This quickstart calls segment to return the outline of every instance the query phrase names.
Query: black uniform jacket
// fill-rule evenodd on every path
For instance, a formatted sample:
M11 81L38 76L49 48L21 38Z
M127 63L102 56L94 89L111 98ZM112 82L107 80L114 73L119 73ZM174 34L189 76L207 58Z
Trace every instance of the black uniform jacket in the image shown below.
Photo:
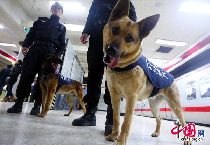
M59 23L59 17L55 15L51 15L50 19L46 17L39 17L38 20L33 23L33 27L31 27L29 33L27 34L23 44L23 48L24 47L30 48L36 41L50 43L54 44L56 48L56 52L62 54L65 48L65 37L66 29L64 25Z
M93 0L92 4L89 11L89 15L88 15L85 27L83 31L83 33L91 35L91 32L98 31L102 31L106 23L107 23L113 8L114 8L118 0ZM130 3L129 18L134 21L137 19L135 9L132 3Z

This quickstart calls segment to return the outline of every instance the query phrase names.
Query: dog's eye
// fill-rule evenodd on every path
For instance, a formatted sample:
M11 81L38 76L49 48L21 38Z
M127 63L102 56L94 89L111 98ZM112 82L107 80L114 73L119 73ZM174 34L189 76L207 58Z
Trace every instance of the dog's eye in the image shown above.
M134 39L131 34L129 34L125 37L125 41L128 43L135 41L134 40Z
M118 35L120 31L120 27L112 27L111 30L113 35Z

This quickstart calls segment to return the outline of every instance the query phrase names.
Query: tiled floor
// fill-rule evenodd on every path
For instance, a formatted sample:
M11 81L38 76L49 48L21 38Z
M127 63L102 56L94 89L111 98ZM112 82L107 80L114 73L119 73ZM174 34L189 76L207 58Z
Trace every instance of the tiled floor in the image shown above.
M78 111L73 112L70 117L63 117L64 111L50 111L48 115L44 118L40 118L28 115L33 104L24 104L24 112L21 114L7 114L5 110L13 104L11 103L0 103L0 145L112 145L113 143L106 141L103 135L104 128L105 114L104 112L97 112L97 127L73 127L71 124L72 120L82 115L82 112ZM184 144L175 137L176 136L171 135L170 131L174 126L173 122L165 121L162 122L161 134L159 138L152 138L150 135L153 131L155 127L155 120L150 118L134 116L133 123L130 136L129 137L127 145L180 145ZM204 127L197 127L205 130L205 136L204 141L197 143L192 144L194 145L210 145L210 128Z

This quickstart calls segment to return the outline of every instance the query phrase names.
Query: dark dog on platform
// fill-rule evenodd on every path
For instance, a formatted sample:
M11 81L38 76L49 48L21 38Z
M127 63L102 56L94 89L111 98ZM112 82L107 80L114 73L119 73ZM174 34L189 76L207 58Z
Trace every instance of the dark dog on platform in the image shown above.
M44 117L50 109L50 106L55 95L56 94L65 94L67 98L66 99L70 109L68 114L65 114L65 116L69 116L73 109L74 100L74 96L78 96L77 97L81 106L85 114L86 110L85 105L83 101L83 90L82 85L80 82L73 80L69 78L64 78L59 72L60 65L64 62L59 58L55 56L51 55L49 55L43 63L41 69L41 75L39 83L41 88L42 94L42 111L36 116L40 117Z

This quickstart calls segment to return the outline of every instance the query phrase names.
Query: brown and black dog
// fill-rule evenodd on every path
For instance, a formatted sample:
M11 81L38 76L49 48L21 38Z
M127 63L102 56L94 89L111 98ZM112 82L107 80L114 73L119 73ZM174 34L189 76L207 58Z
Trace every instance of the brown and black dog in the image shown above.
M53 55L49 55L43 63L41 67L41 75L39 83L41 88L42 94L42 111L36 116L41 117L43 117L48 114L46 113L49 111L52 100L55 94L65 94L67 98L66 99L70 109L68 114L65 114L65 116L69 116L73 109L74 99L73 95L74 96L77 96L78 99L80 104L81 105L84 112L86 112L85 103L84 105L83 98L83 91L82 84L79 82L74 80L68 79L71 82L64 82L62 85L62 81L65 81L63 77L58 73L59 71L59 67L63 62L61 59Z
M108 22L104 28L103 35L104 55L105 53L104 62L109 66L107 69L107 77L108 87L110 91L113 110L113 121L114 127L112 133L105 138L110 141L116 141L114 145L126 145L127 137L128 137L134 109L137 102L148 98L151 110L153 114L156 119L156 130L152 133L152 137L158 137L160 133L161 118L158 113L160 103L165 99L183 126L186 124L183 116L182 109L180 103L180 98L178 90L176 86L173 82L168 87L160 89L153 97L149 98L153 91L154 86L148 78L144 70L140 66L136 66L131 69L128 66L135 63L142 55L141 43L144 38L148 36L150 32L156 25L159 19L159 14L148 17L137 23L130 20L128 16L129 12L129 8L130 0L119 0L112 12ZM120 100L122 96L126 98L126 107L124 121L121 127L121 133L119 126L120 125L119 118L119 112ZM128 68L130 70L123 71L116 71L116 68L123 70L124 68ZM184 144L189 145L192 143L185 141Z

